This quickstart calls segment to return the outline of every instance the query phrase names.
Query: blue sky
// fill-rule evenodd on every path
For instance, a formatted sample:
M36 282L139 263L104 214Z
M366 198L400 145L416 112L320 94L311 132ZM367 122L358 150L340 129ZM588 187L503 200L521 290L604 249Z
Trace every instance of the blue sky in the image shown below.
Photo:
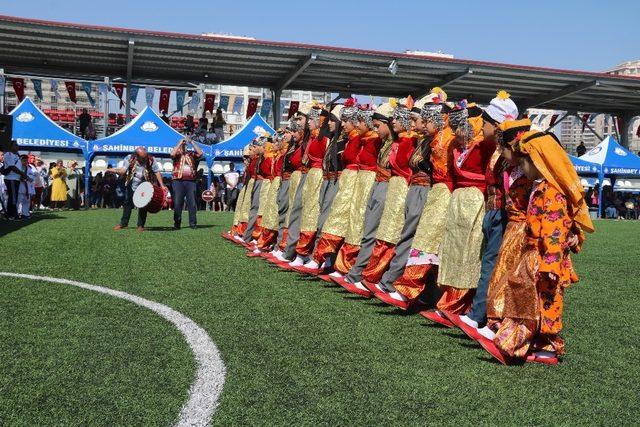
M190 33L223 32L269 40L300 42L402 52L406 49L434 51L440 50L459 58L592 71L601 71L627 60L640 59L640 27L637 23L640 13L640 1L631 0L610 2L590 0L481 1L459 0L435 1L401 0L390 1L318 0L314 1L190 0L185 1L147 0L26 0L5 0L0 3L0 14L81 23Z

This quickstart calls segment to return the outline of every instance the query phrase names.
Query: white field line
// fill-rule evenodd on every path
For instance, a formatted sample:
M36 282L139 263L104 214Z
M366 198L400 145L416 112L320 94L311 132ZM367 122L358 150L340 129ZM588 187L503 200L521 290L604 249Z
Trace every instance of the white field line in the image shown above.
M206 331L189 318L177 311L165 305L134 295L121 291L71 280L42 276L5 272L0 272L0 276L11 277L34 280L70 285L120 298L149 309L173 324L181 333L190 347L197 362L198 366L195 378L190 388L188 400L182 408L176 426L204 426L208 425L216 409L219 397L223 388L226 369L218 350Z

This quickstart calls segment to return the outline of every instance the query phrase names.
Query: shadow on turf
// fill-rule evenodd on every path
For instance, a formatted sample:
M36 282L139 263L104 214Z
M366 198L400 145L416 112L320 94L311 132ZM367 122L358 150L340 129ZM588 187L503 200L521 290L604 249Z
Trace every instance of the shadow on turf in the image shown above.
M35 213L30 219L11 221L5 219L1 216L0 223L0 238L6 235L19 230L25 227L33 224L42 220L66 219L54 213Z
M149 227L145 227L145 231L174 231L173 227L171 226L147 226ZM201 229L212 228L215 226L213 225L198 225L197 224L196 229ZM180 231L184 229L190 229L190 227L183 227L179 230L174 230L176 231Z

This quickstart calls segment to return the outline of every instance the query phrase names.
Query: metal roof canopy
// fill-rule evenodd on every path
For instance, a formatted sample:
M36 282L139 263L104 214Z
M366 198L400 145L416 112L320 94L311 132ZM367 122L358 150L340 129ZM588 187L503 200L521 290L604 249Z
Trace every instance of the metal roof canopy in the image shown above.
M500 88L507 90L521 109L536 107L569 111L600 112L618 115L625 121L640 113L640 78L599 73L545 68L357 49L223 37L193 35L84 25L27 19L0 15L0 65L8 73L63 77L102 82L104 77L127 80L137 84L185 86L201 83L223 84L271 88L278 97L283 89L299 89L349 94L353 93L380 96L421 96L434 86L445 87L451 99L465 98L482 103L488 102ZM395 59L398 72L394 75L389 70L389 66Z

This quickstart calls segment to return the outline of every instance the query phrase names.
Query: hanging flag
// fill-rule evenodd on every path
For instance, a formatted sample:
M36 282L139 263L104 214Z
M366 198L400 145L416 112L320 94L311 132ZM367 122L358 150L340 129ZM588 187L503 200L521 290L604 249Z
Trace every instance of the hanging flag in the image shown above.
M162 88L160 89L159 110L161 112L168 112L169 108L169 102L171 91L171 89L167 88Z
M198 108L200 104L200 96L199 92L195 91L193 91L192 96L189 103L189 109L192 111L196 111Z
M175 91L176 95L176 110L180 112L182 115L183 111L184 103L186 94L186 90L177 90Z
M244 97L242 96L236 96L236 97L233 104L233 113L236 114L241 114L242 112L244 101Z
M282 118L282 116L284 113L284 112L286 105L286 101L281 100L280 103L280 108L279 110L280 118Z
M542 125L542 124L544 120L547 116L546 114L540 114L538 118L538 125Z
M259 99L257 98L253 98L253 97L248 99L248 102L246 114L246 118L250 118L256 112Z
M109 89L108 85L105 83L99 83L98 86L98 91L100 95L105 95L108 93Z
M270 99L263 99L262 105L261 106L260 115L264 120L268 120L270 114L273 101Z
M39 79L31 79L36 95L39 100L43 100L42 85L42 81Z
M135 104L138 96L138 94L140 87L138 86L131 85L129 89L129 102Z
M66 81L65 84L71 102L75 103L77 102L75 82L70 81Z
M91 95L92 91L92 84L89 82L82 82L82 86L87 96L89 102L92 107L95 107L95 101L94 99Z
M538 115L536 114L532 114L528 116L529 120L533 123L535 119Z
M227 95L221 95L220 99L219 108L223 110L223 111L227 111L229 106L230 101L230 97Z
M120 108L123 108L124 104L123 99L124 88L124 84L119 83L115 83L113 86L117 95L120 100Z
M146 104L148 107L152 107L153 101L155 94L155 87L150 86L146 86L145 89L145 96Z
M205 94L205 97L204 110L213 113L214 106L215 102L215 94Z
M17 97L20 102L24 99L24 79L22 78L17 78L13 77L15 78L11 78L12 85L15 93Z
M585 127L588 120L590 116L590 114L583 114L581 118L582 123L582 127L581 132L584 133Z
M4 75L0 75L0 96L4 96L5 94L5 89L6 79Z
M58 102L60 95L58 91L58 81L56 80L51 80L50 83L52 92L53 92L55 100L55 102Z
M559 115L555 114L553 115L552 115L550 120L549 127L550 128L554 126L556 121Z
M297 113L299 106L299 101L291 101L289 107L287 118L287 120L288 120Z

